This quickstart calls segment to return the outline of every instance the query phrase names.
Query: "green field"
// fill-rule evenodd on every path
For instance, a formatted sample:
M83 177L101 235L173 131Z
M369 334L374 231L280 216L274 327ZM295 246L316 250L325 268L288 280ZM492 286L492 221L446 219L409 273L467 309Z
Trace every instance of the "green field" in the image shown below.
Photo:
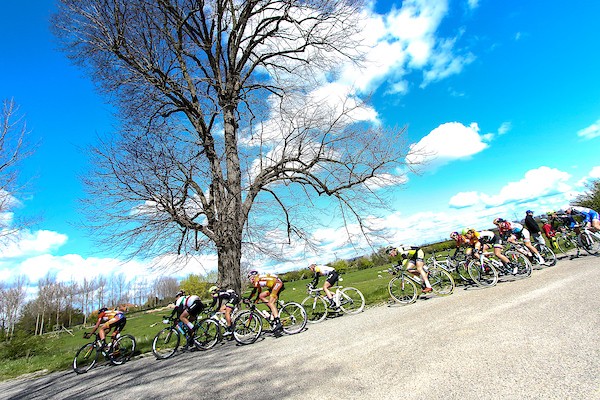
M73 358L77 350L90 339L83 339L83 333L91 328L81 326L73 328L73 335L64 332L49 334L33 338L23 338L23 344L13 343L14 348L31 348L31 351L15 359L9 359L6 354L2 354L0 361L0 380L5 380L25 374L40 371L45 371L49 372L70 369ZM367 305L372 305L384 303L390 299L387 289L387 285L391 277L382 266L344 273L340 285L357 287L365 297ZM163 328L162 316L170 314L171 309L163 309L131 313L127 314L127 324L124 332L134 335L137 341L137 354L151 352L151 342L157 332ZM281 300L301 302L307 295L306 286L312 279L306 279L285 283L285 289L281 295ZM7 353L7 349L3 348L2 352ZM325 281L321 278L320 285Z

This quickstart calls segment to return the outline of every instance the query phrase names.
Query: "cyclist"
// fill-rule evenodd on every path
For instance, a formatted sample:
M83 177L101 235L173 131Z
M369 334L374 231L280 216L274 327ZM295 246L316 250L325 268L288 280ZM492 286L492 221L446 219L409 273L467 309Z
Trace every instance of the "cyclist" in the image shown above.
M110 345L105 342L106 335L112 327L114 330L111 336L111 339L116 339L118 334L123 330L126 324L126 318L124 312L118 309L110 310L105 307L103 307L98 310L98 320L90 333L83 334L85 338L89 338L94 332L99 329L98 333L103 345L105 351L110 350Z
M554 249L558 249L558 247L556 235L557 232L553 228L548 219L542 217L541 222L543 223L542 230L543 230L546 237L550 240L551 244Z
M186 295L184 291L180 290L175 296L175 307L171 315L172 318L176 314L178 318L188 329L187 346L191 346L193 342L195 327L193 323L199 313L204 309L204 305L199 297L195 295Z
M227 326L224 336L233 335L231 315L237 304L239 303L240 299L239 295L232 289L222 289L217 286L210 286L209 292L213 299L213 300L209 308L224 313Z
M533 238L540 244L545 245L545 241L542 236L540 227L533 217L533 211L527 209L525 220L525 226L530 233Z
M394 247L389 247L385 250L389 257L399 265L406 268L406 270L414 275L418 273L425 284L426 287L423 289L423 293L429 293L433 290L428 279L428 275L424 268L424 251L419 247L400 245L398 248Z
M464 234L472 248L472 253L475 258L480 252L484 252L492 246L494 254L502 263L506 267L512 270L513 275L518 274L518 267L513 265L507 257L502 252L503 245L501 237L497 234L491 231L483 230L485 231L477 231L473 228L467 228Z
M450 234L450 238L456 241L456 249L453 256L452 255L452 259L455 259L457 255L460 250L460 247L467 247L465 253L468 257L471 253L472 249L469 245L468 247L469 242L467 238L462 234L456 231L455 231Z
M318 284L320 276L326 276L325 282L323 286L323 290L325 293L329 302L329 306L334 309L337 307L333 298L333 293L328 289L337 283L339 278L339 275L336 270L332 267L322 265L310 264L308 268L313 272L314 276L312 281L310 284L311 288L315 288Z
M517 243L517 239L523 239L524 244L531 253L538 258L538 262L545 265L545 261L539 252L531 243L530 232L521 224L513 222L509 222L501 218L496 218L492 221L498 228L500 236L511 243Z
M253 289L250 295L243 300L247 303L250 302L253 296L257 294L256 302L260 301L267 304L273 317L274 327L274 332L280 332L283 328L279 316L276 304L279 293L285 289L283 282L277 275L271 274L259 274L257 270L252 270L247 274Z
M582 224L591 227L595 231L600 231L600 216L596 211L589 208L576 206L568 206L565 210L566 214L571 216L575 216L577 215L583 217Z

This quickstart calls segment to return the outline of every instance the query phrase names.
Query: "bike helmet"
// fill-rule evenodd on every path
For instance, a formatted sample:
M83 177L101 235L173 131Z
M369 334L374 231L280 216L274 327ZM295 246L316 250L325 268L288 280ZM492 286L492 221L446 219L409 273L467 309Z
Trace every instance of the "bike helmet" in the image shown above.
M528 210L527 209L526 214L533 214L535 213L531 210Z
M256 270L250 270L247 275L248 279L254 279L252 278L258 275L258 271Z
M182 290L180 290L176 293L175 298L177 298L185 295L185 292Z
M308 269L310 269L317 266L316 264L312 263L308 266Z
M459 232L455 231L450 234L450 238L454 239L460 235Z
M493 224L496 225L498 225L500 223L505 222L505 220L501 218L496 218L493 220Z
M389 255L394 249L395 251L395 247L391 246L389 246L385 248L385 253Z
M98 314L100 314L107 311L109 309L105 307L103 307L98 310Z
M467 229L463 231L465 233L463 234L475 233L476 230L473 228L465 228Z
M213 285L213 286L210 287L209 290L208 290L211 295L214 295L219 289L218 287Z

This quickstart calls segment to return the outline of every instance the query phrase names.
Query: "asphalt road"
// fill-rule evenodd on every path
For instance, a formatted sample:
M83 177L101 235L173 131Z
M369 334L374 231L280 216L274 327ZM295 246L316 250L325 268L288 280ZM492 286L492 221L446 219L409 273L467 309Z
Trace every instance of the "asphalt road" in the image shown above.
M18 379L0 383L0 399L19 399L185 399L405 399L600 399L600 257L587 256L572 260L563 259L554 267L536 271L528 279L502 282L492 289L459 289L450 297L422 299L409 306L377 306L355 316L344 316L308 326L306 331L295 336L267 337L250 346L238 346L229 342L205 352L181 353L168 360L157 361L151 356L142 357L118 367L102 365L81 376L69 371L32 379Z

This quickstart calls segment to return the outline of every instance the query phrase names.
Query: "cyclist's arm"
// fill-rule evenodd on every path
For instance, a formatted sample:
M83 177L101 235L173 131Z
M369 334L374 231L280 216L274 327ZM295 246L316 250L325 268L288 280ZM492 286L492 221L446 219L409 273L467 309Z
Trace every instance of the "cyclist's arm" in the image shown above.
M97 330L101 323L101 318L98 318L97 322L96 323L92 329L90 333L93 334Z
M313 278L312 282L311 283L312 286L315 287L318 285L320 274L317 272L315 272Z
M244 300L251 301L252 297L258 292L259 295L260 293L260 287L255 287L257 286L253 287L252 292L251 291L250 295Z

